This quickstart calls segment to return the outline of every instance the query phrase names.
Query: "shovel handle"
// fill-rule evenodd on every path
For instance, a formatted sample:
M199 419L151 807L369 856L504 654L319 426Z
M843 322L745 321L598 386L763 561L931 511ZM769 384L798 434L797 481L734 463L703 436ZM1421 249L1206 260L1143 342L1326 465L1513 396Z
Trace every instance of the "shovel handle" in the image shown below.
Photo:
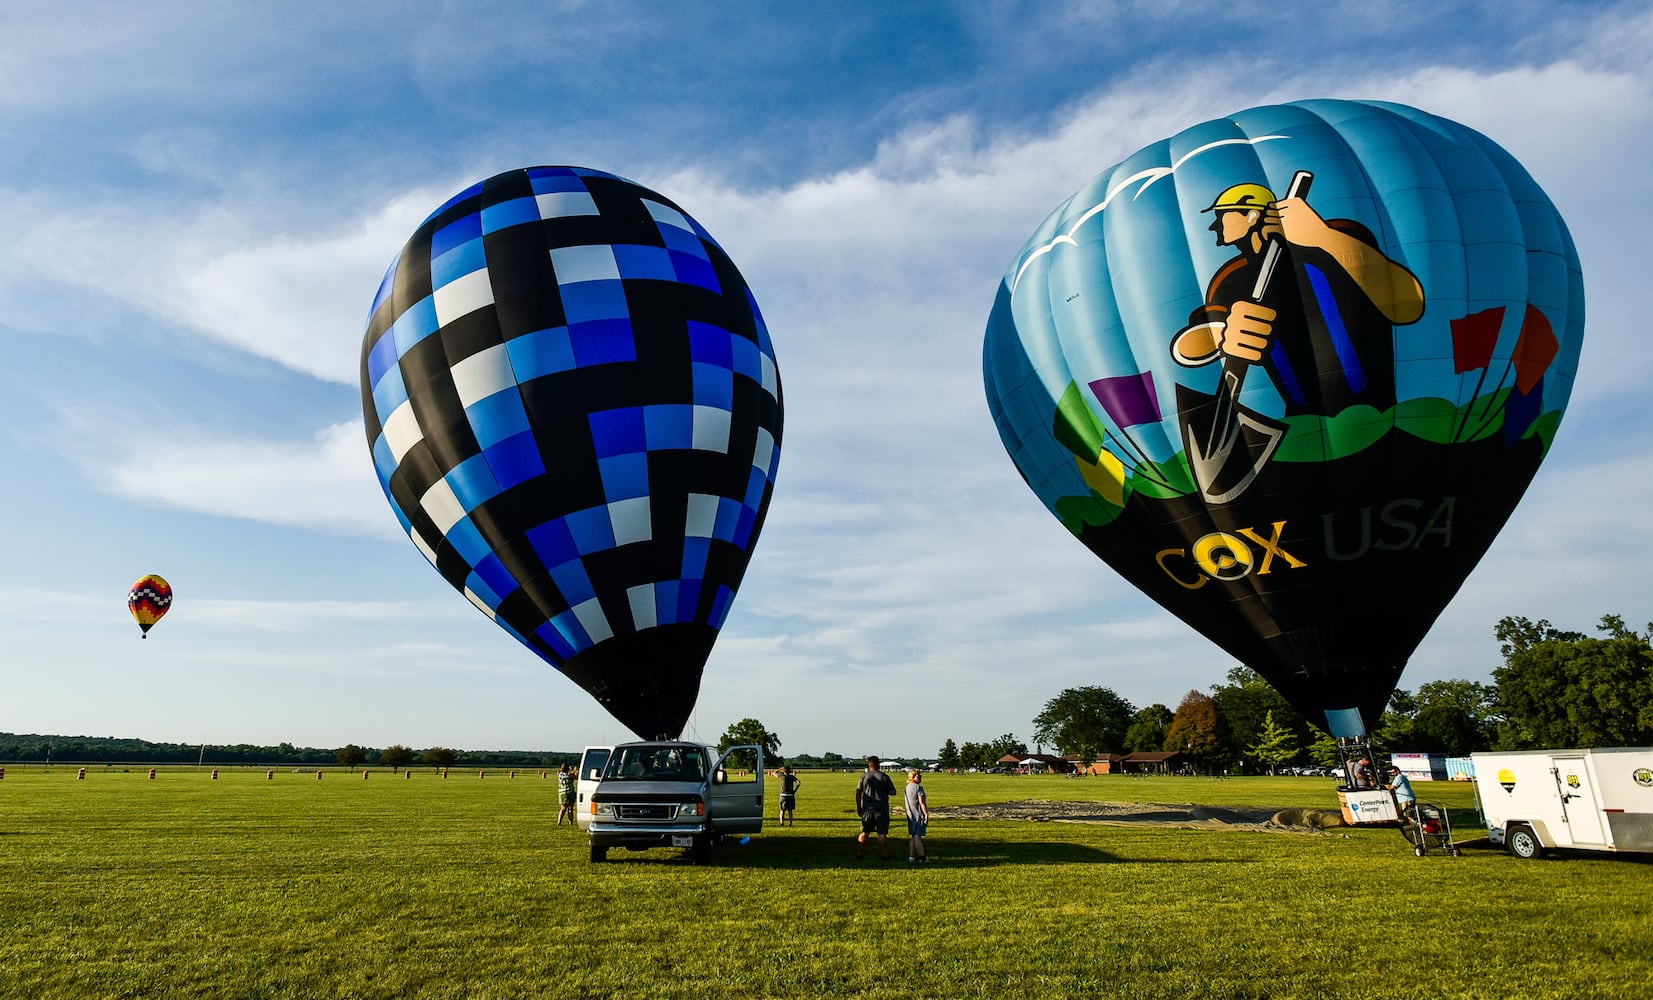
M1229 357L1224 360L1223 372L1217 395L1217 405L1213 415L1211 441L1228 443L1238 428L1234 415L1234 409L1240 389L1249 365ZM1277 236L1269 239L1250 300L1259 303L1266 292L1278 263L1284 241L1282 237ZM1306 198L1314 176L1311 171L1299 170L1294 173L1284 199Z

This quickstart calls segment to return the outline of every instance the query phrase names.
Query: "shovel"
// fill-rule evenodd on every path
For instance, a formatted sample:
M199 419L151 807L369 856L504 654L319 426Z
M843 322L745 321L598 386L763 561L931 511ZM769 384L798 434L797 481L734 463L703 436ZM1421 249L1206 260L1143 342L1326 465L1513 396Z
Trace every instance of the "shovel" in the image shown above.
M1208 430L1202 436L1195 420L1184 419L1185 450L1196 482L1207 502L1225 503L1242 494L1277 449L1288 425L1240 405L1237 398L1251 363L1225 356L1219 387L1214 398L1178 385L1179 410L1191 416L1211 401L1215 402ZM1250 300L1261 302L1282 254L1283 239L1278 236L1269 239ZM1294 175L1285 198L1306 198L1313 176L1309 171L1298 171Z

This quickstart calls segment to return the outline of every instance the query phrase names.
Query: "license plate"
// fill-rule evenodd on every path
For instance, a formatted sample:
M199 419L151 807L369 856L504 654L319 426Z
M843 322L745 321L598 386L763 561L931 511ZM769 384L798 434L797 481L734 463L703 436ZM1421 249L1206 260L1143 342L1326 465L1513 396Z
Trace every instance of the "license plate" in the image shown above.
M677 847L692 847L695 839L691 836L678 836L674 835L672 838L672 846Z

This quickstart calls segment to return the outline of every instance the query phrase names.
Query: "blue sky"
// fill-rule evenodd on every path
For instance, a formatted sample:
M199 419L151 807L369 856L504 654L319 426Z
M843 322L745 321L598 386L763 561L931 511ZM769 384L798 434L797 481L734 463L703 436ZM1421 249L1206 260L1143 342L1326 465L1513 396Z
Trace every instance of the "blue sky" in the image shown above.
M1641 340L1646 173L1653 147L1653 13L1640 3L1516 3L1275 5L1195 2L875 4L631 3L195 5L94 3L0 11L0 345L7 456L0 482L0 730L180 741L571 749L628 735L587 697L449 590L401 533L375 482L362 428L355 364L365 317L385 268L423 216L467 184L518 165L575 163L624 175L672 197L707 227L743 269L771 328L786 388L787 431L769 521L705 677L689 734L715 739L731 721L757 716L795 753L932 755L945 739L1030 738L1032 717L1062 688L1100 683L1142 706L1220 682L1233 662L1089 556L1022 485L989 420L979 375L982 332L1004 269L1043 218L1092 176L1150 142L1246 106L1319 96L1406 102L1484 131L1525 163L1567 218L1583 262L1590 315L1576 391L1552 455L1497 543L1415 655L1402 686L1447 676L1484 680L1500 661L1492 626L1511 613L1588 631L1605 612L1648 621L1653 357ZM172 580L178 604L144 642L126 614L125 588L148 571Z

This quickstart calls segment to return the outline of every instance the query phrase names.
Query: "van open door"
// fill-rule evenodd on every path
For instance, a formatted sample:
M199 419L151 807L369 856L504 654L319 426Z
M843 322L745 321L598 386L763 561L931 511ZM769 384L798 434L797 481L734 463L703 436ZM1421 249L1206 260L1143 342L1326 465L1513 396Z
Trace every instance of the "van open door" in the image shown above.
M575 809L575 817L579 829L583 831L589 826L591 819L590 797L597 787L612 750L612 746L588 746L583 750L579 768Z
M725 835L761 832L764 810L765 780L763 750L758 745L730 747L721 757L714 772L710 795L713 801L711 810L717 830Z

